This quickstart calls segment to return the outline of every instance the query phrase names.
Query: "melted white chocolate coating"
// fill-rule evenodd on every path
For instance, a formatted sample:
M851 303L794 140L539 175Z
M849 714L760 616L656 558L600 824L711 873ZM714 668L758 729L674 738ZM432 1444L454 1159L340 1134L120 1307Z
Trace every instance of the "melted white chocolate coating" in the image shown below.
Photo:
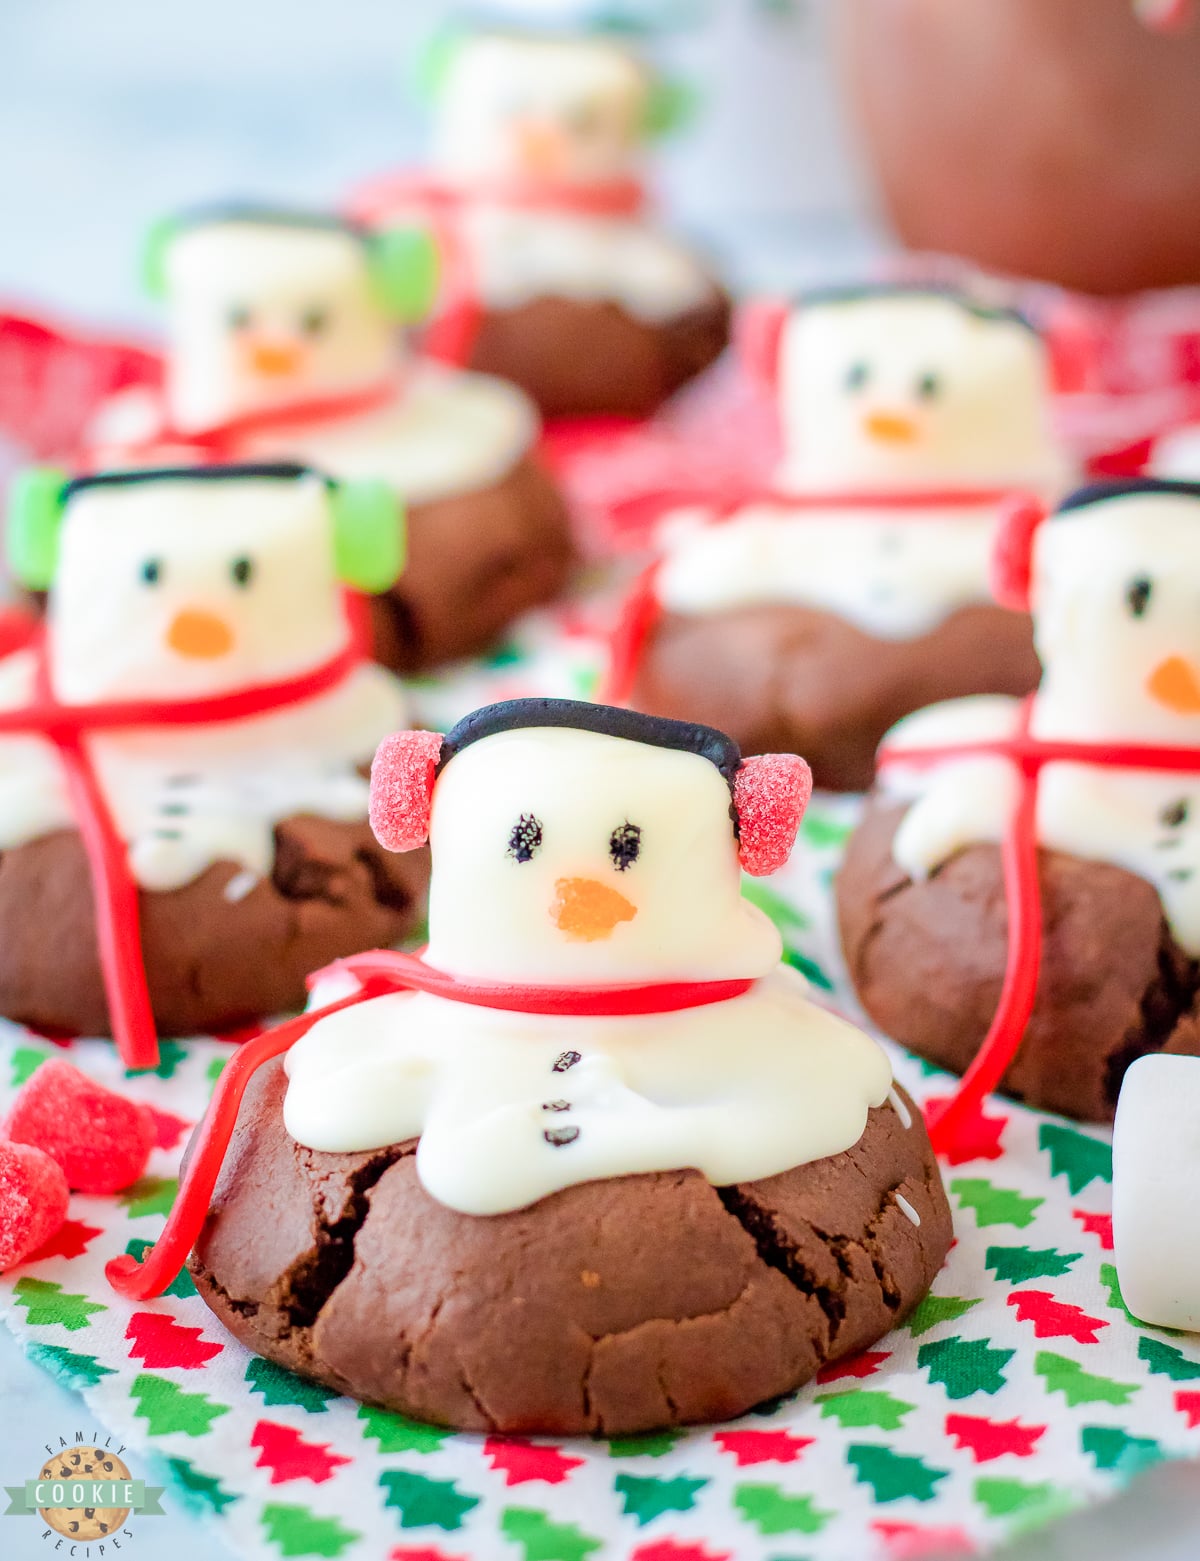
M881 1049L863 1033L811 1004L802 978L783 968L728 1002L673 1014L613 1019L560 1019L470 1008L425 994L387 996L323 1020L288 1054L287 1131L310 1147L335 1151L373 1148L419 1135L417 1174L433 1198L464 1213L487 1215L523 1207L564 1187L599 1178L694 1167L716 1186L757 1179L846 1149L861 1137L869 1107L882 1105L891 1087L891 1069Z

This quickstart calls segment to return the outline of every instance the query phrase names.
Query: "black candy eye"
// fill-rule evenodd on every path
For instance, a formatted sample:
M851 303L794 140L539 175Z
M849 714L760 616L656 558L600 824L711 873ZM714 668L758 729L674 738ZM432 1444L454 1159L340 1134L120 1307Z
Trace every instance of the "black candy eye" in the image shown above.
M236 585L240 587L247 587L251 580L254 572L254 565L251 559L243 556L234 560L230 569L231 576Z
M862 360L858 360L851 364L846 372L844 381L846 389L853 392L863 389L866 385L870 376L869 364Z
M541 821L533 814L522 814L514 825L510 833L507 846L507 854L520 864L530 861L542 844L543 828Z
M927 401L935 399L941 392L941 379L935 372L926 372L919 377L916 383L916 395L921 400Z
M1142 618L1148 609L1152 594L1152 583L1148 578L1140 577L1130 582L1126 590L1126 603L1131 615L1135 618Z
M319 335L324 331L328 323L328 312L324 307L314 306L306 310L299 319L302 332L306 335L312 337Z
M161 580L163 571L162 561L156 558L150 558L142 562L140 569L140 578L146 585L155 585Z
M243 331L250 326L252 318L250 309L243 305L234 305L228 310L227 321L229 328L235 331Z
M640 853L641 839L641 827L627 821L612 831L609 840L609 854L617 871L624 872L636 862Z

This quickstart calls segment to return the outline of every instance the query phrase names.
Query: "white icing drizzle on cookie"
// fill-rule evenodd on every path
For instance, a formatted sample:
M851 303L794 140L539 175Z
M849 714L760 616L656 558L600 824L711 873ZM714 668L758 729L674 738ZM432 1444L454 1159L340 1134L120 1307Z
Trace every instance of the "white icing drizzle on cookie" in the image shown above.
M299 675L337 654L347 637L332 568L331 522L324 483L312 476L295 480L167 480L83 489L68 503L48 617L51 681L58 698L83 705L112 699L194 697ZM368 762L380 738L405 720L400 682L379 668L364 664L342 685L294 707L223 725L129 730L90 735L89 750L139 885L164 891L188 883L216 862L234 865L226 898L239 899L273 871L275 825L297 813L350 822L367 817L367 787L358 767ZM75 824L56 751L39 737L0 738L0 850ZM33 660L22 652L0 663L0 709L24 705L33 693ZM195 655L179 625L190 615L229 641L219 654ZM242 559L251 565L246 583L236 581L231 566Z
M756 978L745 994L706 1006L655 1015L554 1017L465 1005L426 993L383 996L319 1021L289 1054L285 1123L295 1139L319 1151L363 1150L418 1136L417 1171L427 1191L448 1206L479 1216L519 1208L583 1180L693 1167L717 1185L756 1179L850 1148L862 1134L868 1110L885 1102L892 1084L889 1062L874 1040L811 1003L804 980L781 964L779 934L741 895L728 783L706 757L595 732L527 727L484 737L451 758L434 789L429 963L465 979L586 987L701 979Z
M1047 521L1040 529L1034 551L1033 610L1044 679L1033 701L1031 731L1035 737L1200 746L1200 500L1184 495L1137 492L1110 499ZM1155 885L1174 936L1191 955L1200 953L1200 778L1055 761L1040 772L1037 818L1038 840L1049 849L1120 866ZM895 837L894 859L918 880L972 842L999 842L1016 799L1013 767L1002 758L964 756L925 769L901 764L885 768L881 783L885 794L913 802ZM886 741L906 748L1008 736L1017 728L1017 702L988 696L936 705L899 723Z
M894 1088L889 1091L888 1100L899 1119L905 1130L911 1129L913 1119L906 1103Z

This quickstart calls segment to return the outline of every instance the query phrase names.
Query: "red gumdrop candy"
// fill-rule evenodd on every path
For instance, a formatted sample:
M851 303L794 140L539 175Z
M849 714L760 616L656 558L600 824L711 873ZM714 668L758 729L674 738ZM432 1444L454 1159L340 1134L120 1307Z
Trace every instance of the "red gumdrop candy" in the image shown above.
M38 1148L25 1144L0 1141L0 1271L6 1270L28 1257L56 1234L64 1224L68 1210L69 1192L66 1176L55 1160Z
M739 824L739 859L744 870L752 876L766 876L776 871L786 863L793 847L799 826L812 793L812 774L804 759L790 754L765 754L745 758L734 777L734 802Z
M377 838L386 849L397 852L413 850L425 844L428 837L436 769L443 742L440 734L419 730L391 734L380 743L372 765L370 787L370 824Z
M155 1118L148 1108L101 1086L67 1061L54 1058L41 1064L21 1089L3 1128L8 1137L19 1143L33 1145L52 1157L62 1169L72 1190L91 1194L111 1194L130 1186L142 1175L156 1140Z

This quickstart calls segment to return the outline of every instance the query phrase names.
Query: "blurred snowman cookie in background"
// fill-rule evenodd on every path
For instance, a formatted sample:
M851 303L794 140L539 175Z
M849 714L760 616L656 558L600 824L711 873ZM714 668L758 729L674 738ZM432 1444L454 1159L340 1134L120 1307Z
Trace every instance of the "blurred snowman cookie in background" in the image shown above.
M432 214L453 254L458 287L475 305L461 348L472 367L508 378L528 392L546 415L601 414L647 415L719 355L729 339L729 300L706 266L653 220L642 178L648 139L668 128L681 103L680 91L659 77L616 35L486 24L439 39L431 84L436 106L428 174L383 178L357 193L351 208L371 224Z
M1146 1052L1200 1053L1200 501L1200 485L1142 479L1082 488L1043 521L1035 509L1015 513L1000 539L996 577L1008 600L1031 608L1044 677L1030 702L978 697L937 706L902 721L884 742L878 788L851 844L837 885L847 967L864 1007L882 1030L936 1062L960 1072L987 1050L996 1083L1031 1104L1094 1121L1111 1117L1126 1069Z
M413 356L397 328L425 314L436 291L436 266L428 238L408 230L369 234L332 216L245 205L200 209L165 221L151 240L149 278L167 307L166 379L162 400L139 390L110 403L99 415L92 437L101 460L300 460L340 478L390 482L408 509L408 557L403 578L372 605L376 653L385 664L409 672L486 649L518 614L555 596L567 581L575 558L564 501L533 455L539 429L536 409L518 389L497 379L458 371Z
M747 314L746 356L773 388L782 438L782 459L761 490L714 509L670 518L664 555L638 592L615 646L614 694L650 712L709 722L731 732L745 750L787 749L806 754L820 786L860 790L871 782L875 748L886 729L903 714L939 698L970 693L1024 694L1038 679L1030 621L988 599L988 559L998 516L1013 492L1055 497L1065 484L1067 465L1049 427L1049 363L1046 348L1024 317L943 289L886 285L823 291L788 307L762 306Z
M160 1248L180 1257L195 1243L190 1265L201 1295L238 1339L289 1369L408 1415L469 1430L614 1434L733 1416L809 1380L824 1363L861 1350L904 1319L925 1293L951 1242L950 1213L922 1121L873 1040L810 1002L804 980L783 964L777 929L740 894L740 871L773 872L788 856L811 784L804 762L788 754L745 759L722 733L605 707L538 698L483 708L442 736L403 732L383 743L372 773L372 821L383 845L408 851L430 840L434 869L428 950L421 956L379 953L344 960L316 978L313 1003L344 1005L314 1022L287 1054L271 1034L249 1043L221 1085ZM118 1288L144 1297L171 1279L148 1266L121 1259L109 1271Z
M28 472L14 487L7 530L11 566L23 584L50 592L43 637L0 663L0 1011L18 1021L86 1034L115 1033L123 1047L154 1050L154 1035L214 1030L303 1004L305 971L331 957L399 938L413 927L423 899L424 862L400 862L379 850L368 828L365 768L380 737L405 719L399 680L369 662L340 581L359 590L383 589L401 568L402 515L387 485L338 483L299 465L264 464L109 471L67 482L56 472Z

